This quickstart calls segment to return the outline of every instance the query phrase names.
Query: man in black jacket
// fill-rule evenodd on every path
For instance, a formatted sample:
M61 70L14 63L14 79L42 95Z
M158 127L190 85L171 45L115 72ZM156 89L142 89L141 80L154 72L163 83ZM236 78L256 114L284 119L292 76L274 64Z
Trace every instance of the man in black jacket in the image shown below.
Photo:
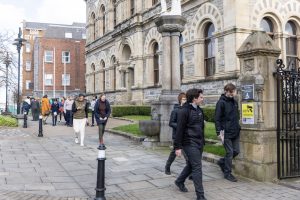
M182 149L186 155L188 161L185 167L175 182L176 186L183 192L187 192L188 191L184 184L187 177L192 173L193 180L196 193L197 197L197 200L205 200L203 187L202 180L202 155L204 143L204 117L202 109L198 106L203 102L203 91L200 89L191 89L186 92L187 101L179 111L177 116L178 116L176 133L175 146L177 156L182 156Z
M239 138L240 132L239 117L238 104L234 97L236 94L236 86L229 82L224 88L224 92L217 103L215 113L215 122L216 130L217 134L221 139L225 149L226 153L225 157L220 159L217 164L219 165L221 169L224 174L224 178L235 183L237 180L232 174L232 159L239 154Z

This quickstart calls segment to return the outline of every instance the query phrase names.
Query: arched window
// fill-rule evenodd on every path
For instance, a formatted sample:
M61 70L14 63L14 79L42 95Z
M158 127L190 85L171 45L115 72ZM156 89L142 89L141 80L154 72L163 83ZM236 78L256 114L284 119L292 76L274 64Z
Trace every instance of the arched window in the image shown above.
M299 67L297 65L296 67L297 49L297 40L296 31L296 27L293 21L288 21L285 27L285 30L288 35L288 36L286 39L286 63L289 68Z
M95 92L96 83L95 72L95 66L94 62L91 66L92 74L92 82L91 86L92 84L92 90L94 94Z
M152 6L153 6L158 3L158 0L152 0Z
M103 89L103 93L105 90L105 63L102 59L100 65L102 72L102 77Z
M154 85L158 85L159 83L159 56L158 51L159 49L158 44L156 41L153 45L153 62L154 78Z
M124 45L122 53L122 62L126 62L128 65L129 61L129 60L131 56L131 50L129 46L130 45L125 44L127 45ZM121 86L125 88L127 87L126 80L126 73L127 72L123 71L121 77ZM135 78L133 77L132 77L128 76L128 79ZM133 83L133 80L130 80L131 83Z
M183 78L183 50L181 46L183 42L183 38L181 34L180 33L179 41L179 45L180 49L179 47L180 55L180 77L182 81Z
M114 56L112 56L111 61L111 66L113 66L113 84L112 82L113 86L113 90L116 90L116 76L117 70L116 61L116 57Z
M94 11L91 15L91 36L92 38L90 39L95 40L96 36L95 23L95 15Z
M102 28L102 32L104 36L106 30L105 21L105 8L103 4L100 9L100 16L102 19L101 18Z
M134 15L135 13L135 0L130 0L130 11L131 15Z
M273 40L274 38L274 27L273 23L269 18L265 17L264 17L261 22L260 25L260 26L264 32L265 31Z
M205 40L205 72L206 76L211 76L215 74L215 40L213 37L213 33L215 30L214 26L213 24L209 22L206 26L205 33L204 32Z

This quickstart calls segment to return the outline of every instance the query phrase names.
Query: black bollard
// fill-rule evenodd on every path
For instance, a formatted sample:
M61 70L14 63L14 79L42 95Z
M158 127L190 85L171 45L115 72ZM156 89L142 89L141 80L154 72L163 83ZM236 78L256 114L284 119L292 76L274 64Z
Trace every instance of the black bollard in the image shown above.
M27 113L28 112L24 111L24 119L23 128L27 128Z
M104 144L100 145L99 144L98 150L99 148L98 156L97 160L98 160L97 180L97 187L95 188L96 192L96 196L94 200L106 200L105 195L105 189L106 191L105 184L105 161L106 159L105 154L105 150L106 148Z
M43 120L42 122L43 118L41 114L39 117L39 132L38 137L43 137L43 126L42 128L43 124Z

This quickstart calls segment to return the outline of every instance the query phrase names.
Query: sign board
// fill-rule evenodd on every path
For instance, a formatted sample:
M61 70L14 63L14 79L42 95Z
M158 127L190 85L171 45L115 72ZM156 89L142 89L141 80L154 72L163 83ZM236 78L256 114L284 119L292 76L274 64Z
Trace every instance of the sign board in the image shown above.
M254 86L253 84L251 85L241 85L242 99L243 100L253 100L254 98Z
M254 103L242 103L242 123L245 124L254 124Z

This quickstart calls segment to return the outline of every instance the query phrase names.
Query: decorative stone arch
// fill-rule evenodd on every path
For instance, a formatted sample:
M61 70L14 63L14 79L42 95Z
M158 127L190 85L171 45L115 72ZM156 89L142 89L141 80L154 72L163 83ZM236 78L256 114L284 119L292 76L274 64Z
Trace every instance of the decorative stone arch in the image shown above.
M151 41L155 40L157 41L159 46L159 50L161 51L162 43L162 37L160 33L158 32L156 27L154 27L150 29L146 37L144 45L144 53L147 54L145 55L150 54L150 45Z
M96 15L94 11L89 15L88 24L88 38L90 41L94 41L96 38Z
M122 40L118 46L118 54L117 58L118 57L121 62L122 60L122 52L125 45L128 45L130 47L131 51L131 56L135 55L134 49L134 45L132 37L125 37L127 38L122 38Z
M300 35L300 19L299 15L300 11L300 4L299 2L294 0L295 1L289 1L284 4L284 10L288 11L287 12L283 20L282 26L282 30L285 30L285 26L288 21L293 21L295 23L297 30L297 35Z
M158 72L162 71L161 70L161 66L160 62L161 58L161 45L156 39L152 39L149 43L147 41L147 46L145 46L146 58L146 63L145 76L144 74L145 80L145 86L149 87L150 86L159 85L161 79L160 75L162 74ZM158 48L156 52L154 52L156 47L155 45L157 45Z
M117 69L118 65L117 63L117 59L115 55L116 54L109 54L111 55L110 59L110 63L109 63L111 71L110 69L110 89L112 90L116 90L117 84Z
M260 29L260 24L261 20L265 17L269 17L272 21L274 25L274 30L276 30L276 32L282 32L282 27L281 25L286 12L286 10L282 4L279 0L275 0L269 1L264 0L262 1L258 1L255 6L253 10L251 18L251 25L253 29Z
M193 18L191 25L190 36L191 36L191 40L198 38L199 34L198 32L199 28L199 27L204 20L209 19L211 20L215 27L215 31L219 31L223 29L223 22L222 17L217 7L214 5L210 3L206 3L201 6L200 7Z

